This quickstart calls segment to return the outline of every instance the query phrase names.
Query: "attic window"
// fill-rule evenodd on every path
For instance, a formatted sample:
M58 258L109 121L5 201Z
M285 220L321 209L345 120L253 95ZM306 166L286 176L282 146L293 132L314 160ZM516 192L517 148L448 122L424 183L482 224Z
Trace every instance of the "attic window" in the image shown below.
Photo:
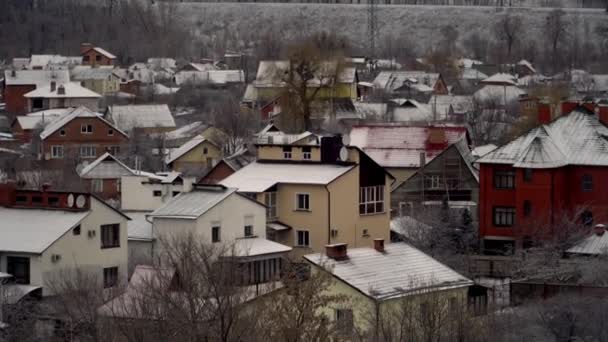
M65 136L66 134L66 133L65 129L61 129L60 132L60 136Z
M113 129L108 129L108 136L113 136L114 134L114 133Z
M311 160L311 147L304 147L302 148L303 158L305 160Z
M84 134L89 134L93 133L93 128L91 124L82 124L81 127L81 133Z

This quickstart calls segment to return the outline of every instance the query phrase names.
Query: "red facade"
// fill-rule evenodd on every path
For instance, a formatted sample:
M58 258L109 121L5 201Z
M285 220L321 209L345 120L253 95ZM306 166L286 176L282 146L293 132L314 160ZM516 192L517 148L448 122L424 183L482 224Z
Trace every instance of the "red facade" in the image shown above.
M85 188L87 192L93 193L99 197L105 200L109 200L111 199L116 200L120 200L120 179L101 179L97 180L89 179L83 179ZM102 183L102 187L101 192L95 191L93 183L93 182L99 181Z
M25 94L36 89L36 85L5 85L4 90L4 100L6 104L6 112L13 114L22 114L28 112L28 99L24 97Z
M493 164L480 164L480 178L479 229L480 237L487 245L489 240L505 240L512 239L516 245L527 238L544 238L560 233L555 231L564 225L564 221L583 223L583 215L591 214L592 220L588 225L608 222L608 194L605 190L608 186L608 167L579 166L573 165L550 169L530 169L514 168L509 165ZM515 215L513 224L509 226L500 225L500 214L495 211L503 208L514 209ZM500 178L506 172L514 172L513 188L500 188Z
M198 184L216 184L220 182L224 179L236 172L226 163L226 162L222 160L215 166L204 176L199 180Z

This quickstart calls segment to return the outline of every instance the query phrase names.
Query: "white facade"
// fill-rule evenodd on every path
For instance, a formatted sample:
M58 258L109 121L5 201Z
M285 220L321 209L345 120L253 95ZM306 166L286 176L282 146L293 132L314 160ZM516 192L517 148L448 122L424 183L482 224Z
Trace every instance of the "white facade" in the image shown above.
M152 211L160 207L176 195L182 192L187 192L191 190L195 178L187 177L182 177L183 183L164 183L157 181L152 181L148 176L123 176L121 179L122 192L121 190L121 206L122 210L140 211Z

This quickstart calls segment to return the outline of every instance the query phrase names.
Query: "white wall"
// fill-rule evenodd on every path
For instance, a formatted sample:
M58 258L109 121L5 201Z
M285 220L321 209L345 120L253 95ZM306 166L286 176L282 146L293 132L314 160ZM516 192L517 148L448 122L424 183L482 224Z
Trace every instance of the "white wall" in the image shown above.
M125 176L121 178L121 206L122 210L131 210L152 211L157 209L173 197L172 194L175 191L184 192L192 190L193 178L185 177L183 185L179 184L174 185L170 184L153 184L147 183L150 178L142 176ZM162 191L162 197L154 197L153 192L157 190Z

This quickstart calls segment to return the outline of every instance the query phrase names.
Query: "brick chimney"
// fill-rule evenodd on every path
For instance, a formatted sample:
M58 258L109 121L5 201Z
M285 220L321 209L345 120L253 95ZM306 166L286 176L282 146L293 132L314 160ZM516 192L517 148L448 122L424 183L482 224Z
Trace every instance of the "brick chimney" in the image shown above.
M373 240L374 245L374 249L379 252L384 253L385 250L384 245L384 239L380 238L377 238Z
M80 53L82 54L89 50L89 49L93 48L93 44L89 43L81 43L80 48Z
M599 121L606 126L608 126L608 105L602 104L597 106L597 113Z
M539 101L537 106L538 110L538 113L537 122L539 125L544 124L548 124L551 120L552 119L551 112L551 105L545 102Z
M16 184L13 182L8 182L6 183L1 183L0 186L0 206L10 206L14 205L16 196Z
M56 87L56 83L55 81L51 81L50 84L50 91L53 92L55 91Z
M568 114L578 107L578 102L574 101L563 101L561 104L561 115L566 115Z
M327 245L325 246L326 252L326 256L329 258L336 260L342 260L347 258L347 244L345 243L339 243L337 244Z

